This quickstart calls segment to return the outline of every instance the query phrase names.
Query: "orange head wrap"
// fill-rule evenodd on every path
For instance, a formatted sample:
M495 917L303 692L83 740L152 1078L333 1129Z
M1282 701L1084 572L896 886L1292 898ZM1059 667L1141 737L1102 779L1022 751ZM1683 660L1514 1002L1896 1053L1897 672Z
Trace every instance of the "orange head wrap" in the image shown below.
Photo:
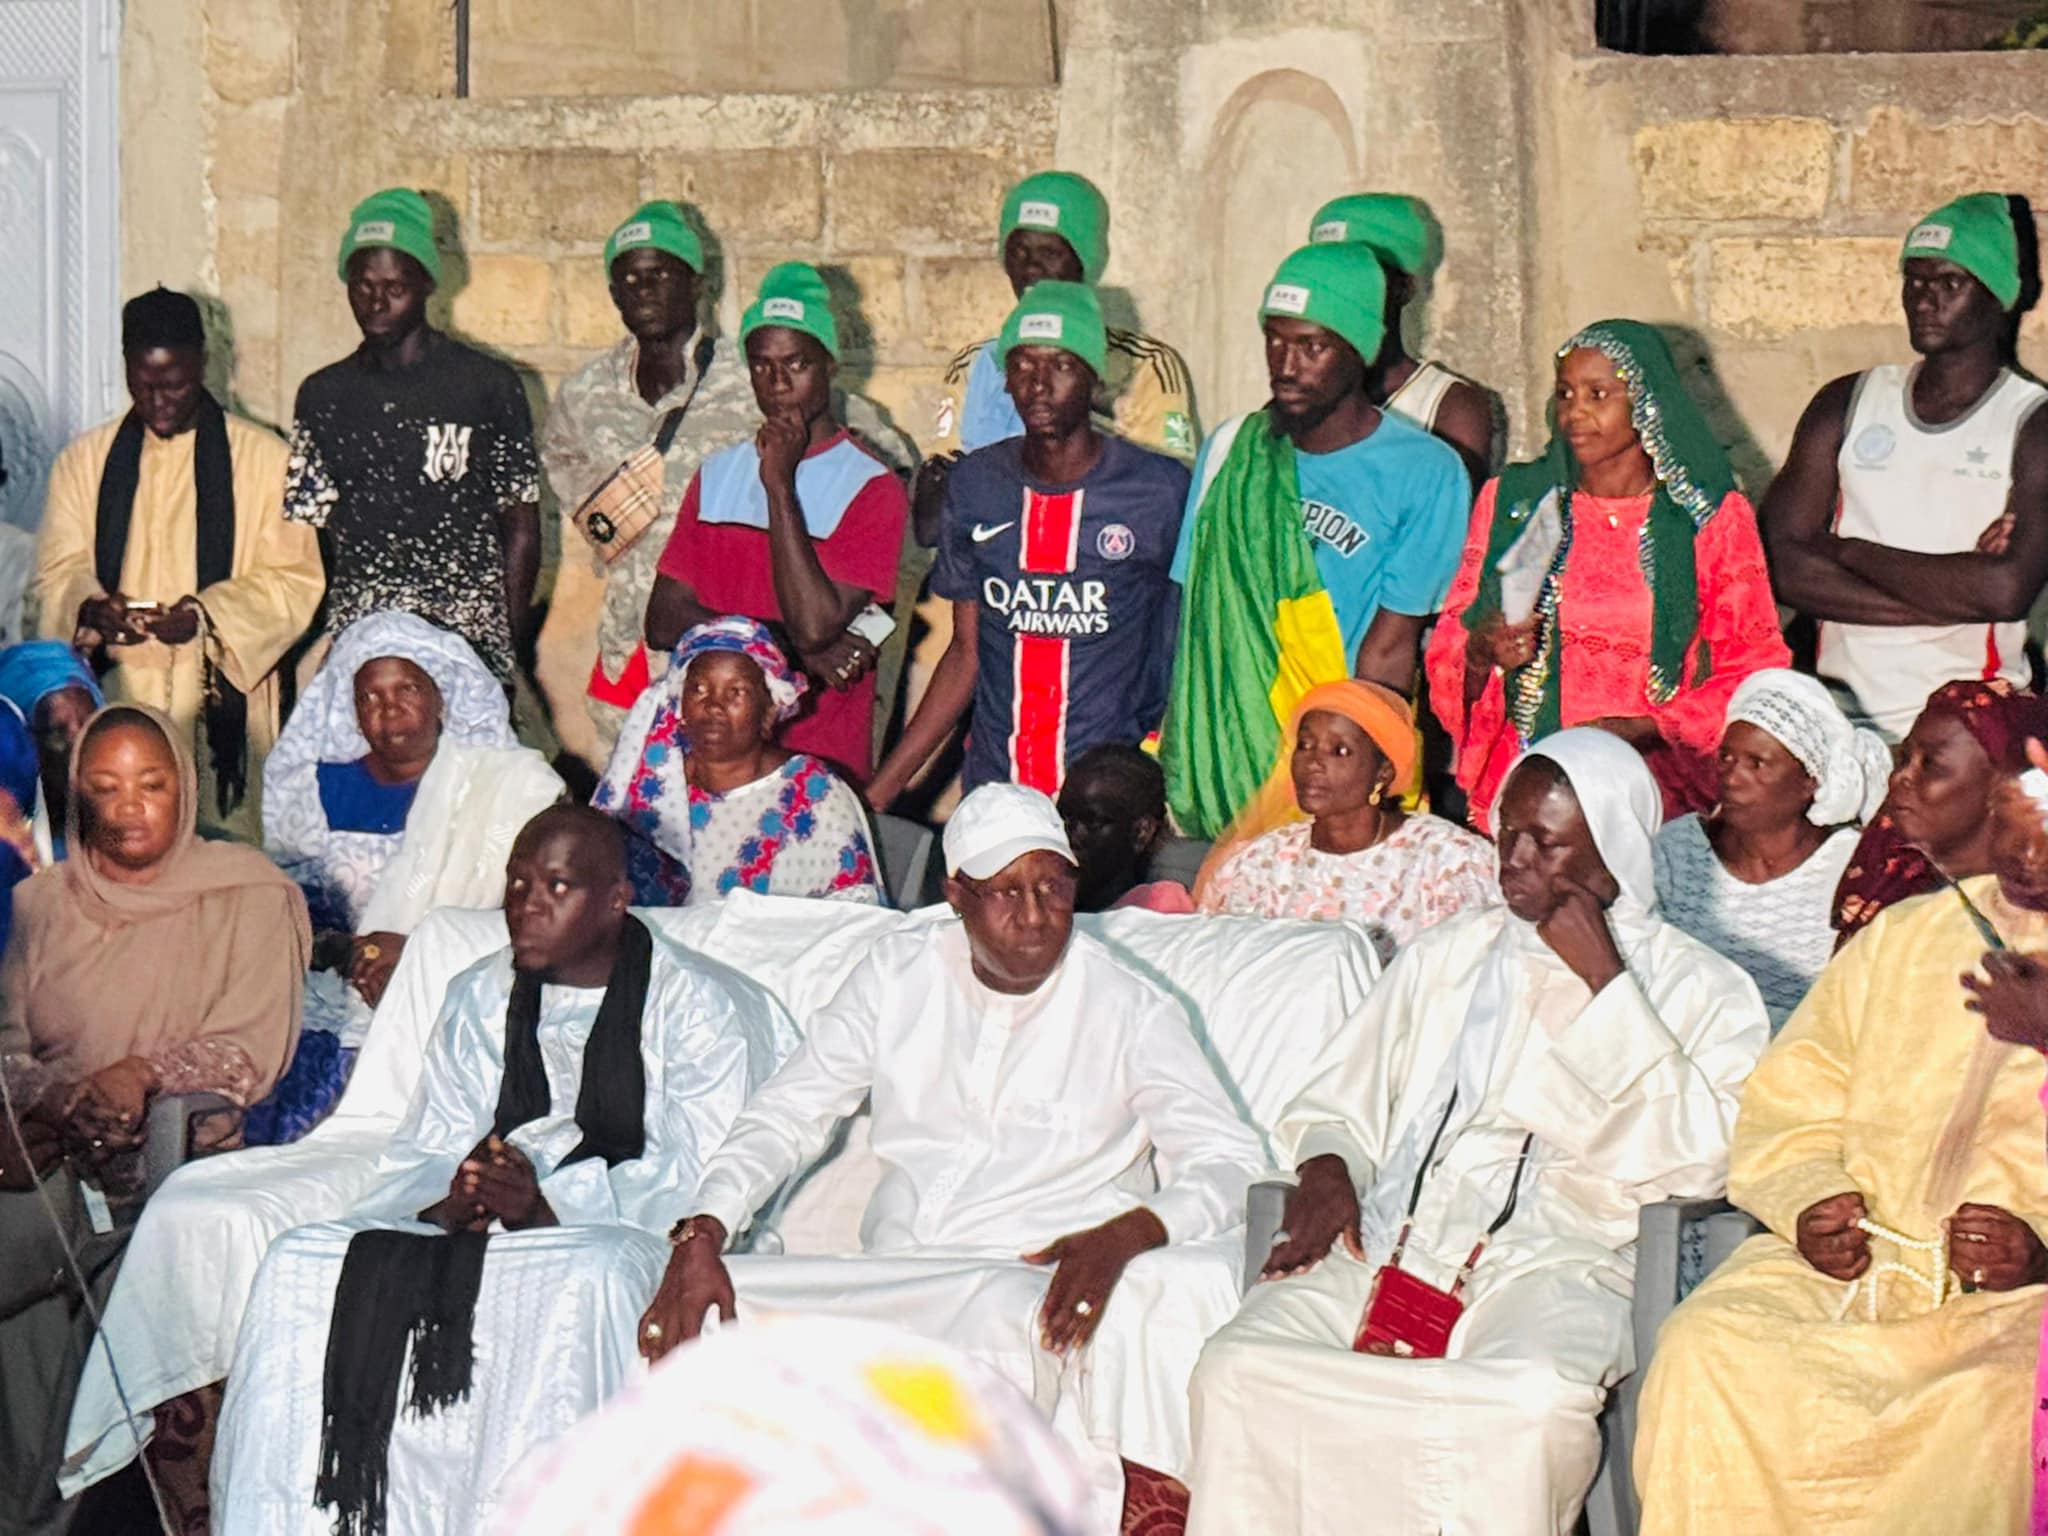
M1364 730L1394 769L1390 790L1397 797L1405 794L1411 785L1417 759L1414 708L1397 692L1380 684L1358 679L1345 679L1316 686L1303 695L1293 711L1283 743L1282 760L1276 772L1285 776L1289 801L1292 797L1290 760L1303 718L1311 712L1324 711L1344 717Z
M1257 794L1243 807L1205 860L1197 885L1198 897L1213 872L1238 848L1250 840L1302 817L1294 796L1291 764L1303 718L1313 711L1327 711L1346 718L1363 729L1392 767L1391 796L1398 801L1411 788L1416 768L1417 748L1414 708L1399 692L1379 684L1355 678L1320 684L1305 693L1294 708L1281 739L1278 761Z

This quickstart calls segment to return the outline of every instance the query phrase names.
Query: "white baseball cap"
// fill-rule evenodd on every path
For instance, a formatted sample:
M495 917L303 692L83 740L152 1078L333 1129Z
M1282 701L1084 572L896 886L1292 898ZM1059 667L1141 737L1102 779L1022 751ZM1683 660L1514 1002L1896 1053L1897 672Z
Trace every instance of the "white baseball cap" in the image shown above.
M945 826L943 845L947 874L964 874L978 881L992 877L1017 859L1036 851L1048 851L1077 866L1064 823L1052 799L1037 790L1009 783L989 783L965 796Z

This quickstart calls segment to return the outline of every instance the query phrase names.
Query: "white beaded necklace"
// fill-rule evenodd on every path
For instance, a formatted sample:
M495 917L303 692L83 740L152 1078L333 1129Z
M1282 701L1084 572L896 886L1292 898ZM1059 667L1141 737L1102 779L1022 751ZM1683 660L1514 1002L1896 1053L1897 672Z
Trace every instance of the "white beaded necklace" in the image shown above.
M1895 1274L1919 1286L1930 1295L1932 1308L1938 1310L1948 1297L1950 1268L1948 1221L1942 1221L1940 1238L1923 1242L1865 1216L1856 1225L1869 1236L1889 1242L1900 1249L1930 1256L1927 1273L1896 1260L1877 1260L1865 1274L1849 1284L1835 1315L1836 1322L1847 1317L1860 1290L1863 1294L1867 1321L1878 1322L1879 1277L1886 1273Z

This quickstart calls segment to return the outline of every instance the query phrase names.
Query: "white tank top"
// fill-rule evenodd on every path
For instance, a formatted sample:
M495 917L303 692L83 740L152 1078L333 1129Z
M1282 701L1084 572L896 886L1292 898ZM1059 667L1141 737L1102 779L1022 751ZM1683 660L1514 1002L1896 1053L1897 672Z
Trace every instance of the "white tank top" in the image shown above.
M1915 364L1872 368L1856 384L1838 463L1840 497L1835 532L1912 552L1946 554L1971 551L1984 530L2005 511L2011 484L2014 449L2021 426L2048 395L2048 390L2007 370L1963 416L1942 425L1923 424L1914 413L1910 391ZM1905 734L1933 689L1955 680L2003 677L2021 687L2029 682L2025 621L1921 626L1867 626L1828 622L1821 624L1817 671L1851 691L1862 713L1894 742Z
M1425 431L1431 431L1438 408L1451 387L1459 381L1458 375L1432 361L1424 361L1386 401L1383 408L1405 418Z

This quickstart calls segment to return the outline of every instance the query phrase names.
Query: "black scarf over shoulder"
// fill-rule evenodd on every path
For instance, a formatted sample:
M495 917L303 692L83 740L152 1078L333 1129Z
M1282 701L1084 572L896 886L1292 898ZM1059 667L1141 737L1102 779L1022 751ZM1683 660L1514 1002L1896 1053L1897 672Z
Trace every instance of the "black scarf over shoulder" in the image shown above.
M196 557L195 594L232 576L236 530L232 463L224 411L209 395L203 395L195 425ZM103 592L118 592L130 532L146 429L138 413L131 410L117 431L103 466L96 511L94 560L96 577ZM240 805L247 792L247 703L245 695L209 662L205 669L204 720L219 812L224 817Z
M408 1343L413 1361L405 1407L417 1418L466 1399L472 1384L474 1319L489 1234L430 1235L374 1229L354 1235L347 1248L333 1306L323 1380L323 1425L314 1502L336 1512L335 1536L380 1536L386 1529L389 1441L398 1411ZM597 1156L610 1166L644 1154L645 1070L640 1048L642 1023L651 979L652 938L643 922L626 919L602 1003L583 1057L575 1116L583 1137L562 1165ZM552 1110L538 1036L542 981L523 972L516 975L506 1014L505 1065L492 1132L501 1138Z

